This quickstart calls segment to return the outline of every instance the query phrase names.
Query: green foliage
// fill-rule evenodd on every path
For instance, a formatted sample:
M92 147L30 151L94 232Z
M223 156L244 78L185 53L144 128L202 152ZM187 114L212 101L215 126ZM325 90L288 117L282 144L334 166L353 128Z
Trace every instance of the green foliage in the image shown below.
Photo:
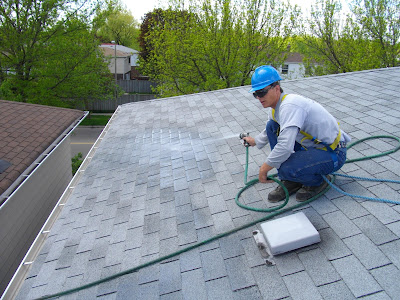
M109 71L98 48L98 42L95 38L91 26L92 17L97 8L94 2L82 1L68 2L64 0L53 1L23 0L0 0L0 80L0 97L4 99L34 103L70 107L76 107L94 99L105 97L113 91L113 81Z
M104 13L105 21L100 27L97 32L97 34L103 42L109 42L114 41L118 44L135 49L139 49L138 39L139 33L139 24L128 10L118 1L108 3L108 9Z
M335 73L349 72L351 69L348 63L349 55L344 49L351 50L354 45L354 41L350 39L343 39L339 30L340 19L338 16L341 10L341 5L339 1L335 0L318 0L314 6L312 6L311 17L307 22L308 28L305 28L301 36L297 41L301 44L298 46L306 57L304 61L308 75L319 75ZM346 43L350 43L350 46Z
M374 50L375 48L374 54L380 62L380 67L393 67L399 65L400 41L400 2L397 0L355 0L352 9L357 21L363 29L366 36L372 43Z
M140 39L142 54L140 62L142 73L149 76L158 83L157 92L163 96L168 96L220 89L249 84L252 71L261 64L272 64L279 66L284 61L289 38L296 25L296 16L299 11L291 11L290 7L274 1L268 1L246 0L234 2L230 0L212 1L208 0L197 3L193 0L189 4L188 10L184 10L180 2L166 11L159 9L147 14L142 25L142 30Z
M78 154L74 156L71 160L72 164L72 175L74 176L77 171L82 163L83 161L83 156L81 152L78 153Z
M398 1L384 0L356 0L352 7L352 14L341 17L341 3L336 0L318 0L312 8L311 17L305 22L301 36L295 39L295 49L305 56L304 62L307 76L312 76L348 72L385 67L399 66L399 53L400 21L398 17L400 13L400 5Z

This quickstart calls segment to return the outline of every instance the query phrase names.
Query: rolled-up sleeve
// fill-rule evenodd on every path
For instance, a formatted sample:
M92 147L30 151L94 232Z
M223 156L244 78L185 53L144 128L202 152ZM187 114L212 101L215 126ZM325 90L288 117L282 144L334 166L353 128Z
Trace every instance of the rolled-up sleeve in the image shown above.
M295 126L290 126L281 131L278 138L278 142L267 158L266 163L271 166L279 169L282 163L286 161L294 151L294 147L297 135L299 131L299 128Z

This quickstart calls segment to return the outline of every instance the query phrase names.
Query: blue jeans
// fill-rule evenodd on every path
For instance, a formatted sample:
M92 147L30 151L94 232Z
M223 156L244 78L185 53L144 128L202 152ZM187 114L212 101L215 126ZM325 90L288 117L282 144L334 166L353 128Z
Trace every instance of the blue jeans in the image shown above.
M278 175L281 180L287 180L301 183L306 186L318 186L324 181L321 175L327 175L340 169L346 161L347 148L337 148L334 152L337 156L338 160L338 164L335 168L331 152L312 148L305 150L296 142L294 149L295 152L282 164L278 170ZM277 144L279 124L272 120L269 120L266 126L266 132L269 140L271 151L275 146Z

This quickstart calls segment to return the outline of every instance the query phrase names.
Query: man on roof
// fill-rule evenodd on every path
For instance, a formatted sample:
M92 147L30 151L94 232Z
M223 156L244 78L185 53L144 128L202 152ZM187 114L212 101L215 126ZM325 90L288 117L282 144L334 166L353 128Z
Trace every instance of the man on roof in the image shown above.
M254 97L259 100L263 108L271 108L268 112L268 120L265 129L255 137L243 137L250 146L255 146L260 149L269 142L271 151L266 160L259 169L259 181L263 183L272 182L266 178L268 174L275 167L278 171L278 175L290 195L296 193L296 201L303 202L309 200L324 190L328 184L321 175L327 175L340 169L346 161L346 144L350 141L350 137L340 129L337 120L321 105L315 101L297 94L285 94L280 84L281 77L276 69L271 66L260 66L255 71L251 79L252 89L248 92L253 92ZM283 188L279 185L276 189L270 192L268 196L268 202L278 202L284 200L286 196Z

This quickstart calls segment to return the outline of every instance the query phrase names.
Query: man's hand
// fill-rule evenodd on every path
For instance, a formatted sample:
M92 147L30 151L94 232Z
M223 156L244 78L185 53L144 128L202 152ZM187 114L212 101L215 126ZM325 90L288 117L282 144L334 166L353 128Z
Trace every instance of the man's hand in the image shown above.
M264 162L260 168L259 173L259 182L262 183L270 183L274 181L272 180L267 179L268 172L274 168L265 163Z
M247 142L250 146L254 146L256 145L255 140L253 137L247 136L249 137L244 137L243 140Z

